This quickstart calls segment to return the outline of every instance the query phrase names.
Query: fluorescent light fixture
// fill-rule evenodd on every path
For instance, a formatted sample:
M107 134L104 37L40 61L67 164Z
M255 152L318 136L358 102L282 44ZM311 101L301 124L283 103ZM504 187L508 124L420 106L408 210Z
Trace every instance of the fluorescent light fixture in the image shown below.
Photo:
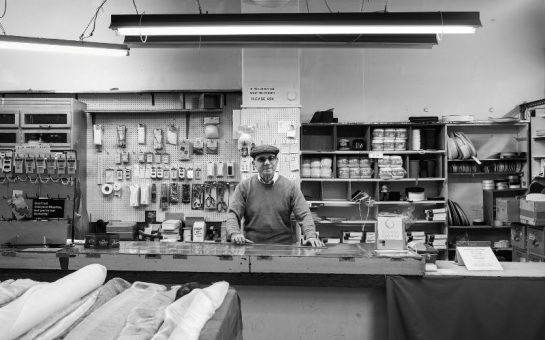
M431 34L429 35L254 35L232 36L149 36L143 41L140 36L126 36L123 42L132 48L190 48L213 47L235 47L242 48L247 47L258 48L267 47L280 48L284 47L289 48L370 48L430 48L438 43L437 34Z
M52 39L28 37L4 35L0 35L0 48L30 51L55 52L95 55L116 56L127 56L129 53L129 47L122 44L116 44L89 42L69 40Z
M481 26L478 12L391 12L369 13L351 12L353 13L264 13L242 14L164 14L139 16L135 15L112 15L110 28L125 36L211 36L286 35L345 35L400 34L404 35L425 34L466 34L475 33L476 28Z

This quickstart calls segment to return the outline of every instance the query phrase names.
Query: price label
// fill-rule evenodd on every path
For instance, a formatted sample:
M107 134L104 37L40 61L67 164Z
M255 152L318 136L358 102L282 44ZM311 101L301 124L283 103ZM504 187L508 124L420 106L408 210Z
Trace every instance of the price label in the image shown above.
M383 152L381 151L371 151L369 154L369 158L383 158Z

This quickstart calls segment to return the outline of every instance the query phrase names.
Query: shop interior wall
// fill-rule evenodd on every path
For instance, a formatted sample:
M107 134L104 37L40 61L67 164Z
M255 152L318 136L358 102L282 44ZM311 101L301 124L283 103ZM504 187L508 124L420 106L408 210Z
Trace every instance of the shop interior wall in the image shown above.
M405 119L411 115L473 114L480 118L503 115L522 102L538 99L545 95L545 3L541 0L512 1L506 0L460 1L392 0L387 2L389 11L480 11L483 25L475 35L444 36L439 45L430 50L386 49L303 49L300 60L302 121L308 121L315 111L332 108L341 121L395 121ZM3 67L0 79L0 92L19 90L89 92L116 89L123 91L200 89L241 89L242 53L240 49L132 49L130 57L120 58L69 56L2 51L0 58ZM39 0L8 1L9 8L1 22L8 34L50 38L77 39L101 1ZM131 0L107 2L97 21L97 29L90 41L120 43L123 39L108 28L111 13L135 13ZM199 13L195 1L154 0L138 0L139 12L154 13ZM202 9L211 13L240 13L241 7L256 0L201 0ZM361 0L330 2L331 11L358 11L361 7ZM386 0L364 0L364 11L383 11ZM311 12L327 12L325 1L308 0L308 7ZM264 1L270 4L286 2L289 7L298 1L300 11L307 11L307 0ZM269 12L279 11L283 8L266 7Z

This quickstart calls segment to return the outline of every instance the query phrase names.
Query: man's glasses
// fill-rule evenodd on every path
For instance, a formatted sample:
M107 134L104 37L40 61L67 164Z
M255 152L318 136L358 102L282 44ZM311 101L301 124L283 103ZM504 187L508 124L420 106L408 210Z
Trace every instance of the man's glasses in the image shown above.
M267 157L257 157L255 160L260 163L264 163L268 160L270 162L272 162L276 160L278 158L274 155L271 155Z

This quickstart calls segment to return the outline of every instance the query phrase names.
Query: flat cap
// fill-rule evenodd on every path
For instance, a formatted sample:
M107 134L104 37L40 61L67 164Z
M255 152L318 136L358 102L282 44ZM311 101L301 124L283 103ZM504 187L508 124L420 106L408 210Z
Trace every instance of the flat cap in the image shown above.
M258 145L251 150L250 155L253 159L254 158L259 155L264 153L277 155L279 153L279 149L277 147L270 145Z

